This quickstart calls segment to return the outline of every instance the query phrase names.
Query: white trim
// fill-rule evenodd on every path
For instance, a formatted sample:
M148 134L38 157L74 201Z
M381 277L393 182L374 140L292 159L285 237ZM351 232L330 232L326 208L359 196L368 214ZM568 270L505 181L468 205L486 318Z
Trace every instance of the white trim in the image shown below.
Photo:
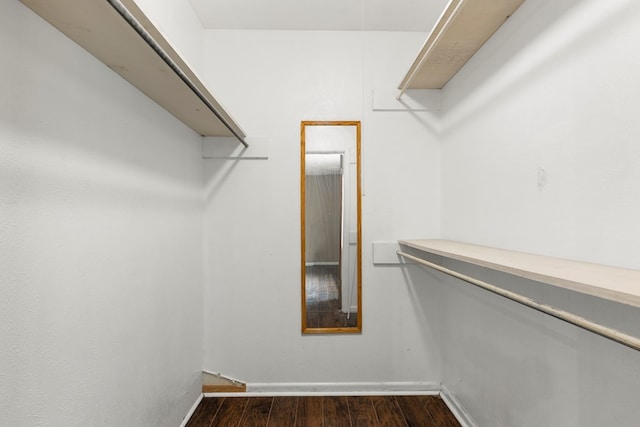
M341 264L337 261L331 261L325 262L319 261L317 262L306 262L305 265L306 267L315 266L337 266Z
M184 418L181 424L180 423L180 427L185 427L196 410L198 406L204 397L204 394L200 393L200 394L196 401Z
M312 396L316 395L329 396L352 395L436 395L440 393L440 384L429 382L386 382L372 383L367 382L365 383L247 383L247 392L241 393L205 393L205 397L219 396L219 397L240 395L249 397L258 396Z
M441 387L440 396L461 425L464 427L477 427L477 425L463 407L457 398L443 385Z

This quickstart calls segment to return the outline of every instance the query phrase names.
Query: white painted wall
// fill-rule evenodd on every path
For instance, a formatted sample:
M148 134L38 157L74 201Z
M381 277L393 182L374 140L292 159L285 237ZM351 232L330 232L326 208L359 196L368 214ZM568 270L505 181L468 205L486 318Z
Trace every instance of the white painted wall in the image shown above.
M593 0L551 2L540 0L528 0L450 83L444 90L442 149L443 238L631 268L640 268L638 228L640 213L640 122L636 116L640 106L639 57L637 46L640 41L640 4L632 0L608 2ZM637 397L640 386L640 354L552 319L427 272L413 272L413 280L440 283L443 348L443 382L462 403L480 426L572 426L639 425L640 419ZM517 281L473 268L471 272L551 303L583 314L640 336L638 310L548 288L532 282Z
M640 85L637 81L640 7L631 0L615 2L529 0L444 90L444 113L371 112L371 90L391 88L403 74L426 36L416 33L221 31L179 30L195 20L182 1L160 4L140 0L141 5L195 67L251 136L270 139L270 160L205 160L204 227L202 221L200 138L17 2L0 4L0 45L13 66L3 68L0 84L0 318L0 422L12 425L177 425L199 393L199 371L203 368L255 383L443 382L481 426L636 425L640 417L636 396L640 380L638 353L416 267L402 269L372 265L371 242L441 235L457 240L640 269L637 232L640 129L635 114ZM332 119L363 120L364 199L363 334L343 336L300 336L299 121ZM452 266L637 335L638 310L459 265ZM202 233L204 237L204 316L202 310Z
M0 49L4 57L0 80L0 353L0 424L15 426L177 426L199 395L202 346L201 266L202 171L200 138L195 134L16 0L0 2Z
M371 249L373 240L392 240L407 236L438 235L440 218L440 151L434 127L435 118L428 113L371 112L371 91L378 85L394 85L424 40L425 34L397 33L366 33L366 39L360 32L237 31L207 30L205 40L205 80L251 136L270 138L269 160L206 160L205 165L205 319L204 368L253 383L283 383L439 381L441 363L437 346L437 302L424 298L427 304L415 302L416 294L424 291L405 286L401 270L372 266ZM363 120L363 331L362 335L302 336L300 330L300 260L299 137L301 120Z
M203 60L203 28L188 0L133 0L162 34L196 74L199 75L202 69Z
M443 147L444 214L443 233L450 238L632 268L640 268L640 241L634 232L640 212L640 202L637 197L640 179L640 147L637 143L640 127L636 114L640 84L637 77L640 60L635 48L640 36L637 26L640 19L637 2L622 0L614 2L567 1L550 4L537 0L528 0L503 29L446 88Z

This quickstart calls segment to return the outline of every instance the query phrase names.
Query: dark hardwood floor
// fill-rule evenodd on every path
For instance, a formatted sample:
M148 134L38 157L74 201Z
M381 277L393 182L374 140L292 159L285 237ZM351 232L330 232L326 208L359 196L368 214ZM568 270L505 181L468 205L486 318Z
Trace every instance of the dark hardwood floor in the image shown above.
M295 397L240 397L212 397L203 399L188 423L187 427L233 426L244 427L263 426L280 427L393 427L460 427L460 425L441 398L437 396L335 396L327 397L317 396Z
M352 313L348 315L341 310L341 282L339 268L338 266L308 266L305 273L306 279L306 293L307 327L316 328L357 327L357 313Z

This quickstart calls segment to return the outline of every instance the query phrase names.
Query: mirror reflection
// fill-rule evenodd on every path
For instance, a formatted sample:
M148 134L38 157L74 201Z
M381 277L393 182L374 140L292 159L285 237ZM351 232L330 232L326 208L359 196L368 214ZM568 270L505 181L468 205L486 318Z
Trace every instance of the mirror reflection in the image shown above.
M360 146L360 122L316 122L306 121L301 123L301 191L302 257L302 333L336 333L361 331L361 226Z

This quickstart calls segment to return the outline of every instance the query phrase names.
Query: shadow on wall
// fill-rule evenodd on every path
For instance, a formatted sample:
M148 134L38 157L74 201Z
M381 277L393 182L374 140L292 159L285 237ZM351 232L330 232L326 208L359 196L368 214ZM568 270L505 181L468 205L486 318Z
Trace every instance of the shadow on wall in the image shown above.
M405 284L408 288L412 303L415 311L419 317L420 325L430 325L433 320L438 318L437 313L438 307L437 303L438 297L437 289L432 281L424 280L427 276L422 272L414 271L412 266L402 267Z
M447 260L443 262L443 266L527 297L537 302L555 307L583 317L602 325L619 330L630 335L640 336L640 308L604 299L535 281L486 268L455 260ZM526 310L533 310L522 306ZM472 285L467 286L474 290Z
M444 361L443 384L461 401L463 406L475 417L479 425L512 426L523 425L522 420L535 413L539 425L553 425L556 414L550 413L540 419L539 414L547 405L558 387L552 368L544 362L547 346L536 346L539 336L552 337L553 345L559 352L572 352L576 341L563 330L555 329L546 316L434 271L429 274L440 289L440 301L442 337L441 345Z
M535 354L530 355L510 354L508 350L504 348L496 351L495 342L473 336L466 339L466 347L472 350L467 353L468 357L477 360L492 360L492 362L481 366L469 363L461 369L457 377L458 381L474 384L478 390L483 390L479 394L491 395L489 399L481 397L476 399L489 409L487 416L489 423L481 422L477 425L514 426L522 425L522 420L528 418L533 414L540 426L549 426L554 425L557 416L544 410L550 400L556 387L554 372ZM515 387L513 383L525 385L525 387ZM492 384L485 388L483 384Z
M79 194L73 201L79 206L103 209L103 215L120 207L118 214L126 215L132 209L146 209L152 218L160 210L171 206L175 210L194 212L201 209L199 180L200 151L200 137L120 77L19 2L3 2L0 6L0 48L14 59L12 67L6 67L0 80L0 131L2 142L0 181L7 182L17 191L29 191L29 203L49 206L70 205L66 197Z
M444 380L449 388L461 395L463 406L470 408L480 425L509 426L524 425L567 426L635 425L629 421L638 419L638 408L634 398L640 379L640 354L636 351L546 315L539 313L450 278L443 278L442 285L446 287L442 303L445 368ZM616 408L609 411L602 411L603 407Z
M408 306L400 307L401 315L392 315L393 322L398 324L399 329L417 329L419 335L425 338L417 342L409 342L405 351L412 352L411 346L420 344L425 347L425 352L430 359L423 362L433 368L437 366L438 373L442 362L438 343L440 342L439 312L437 290L420 271L411 271L416 267L412 265L401 266L395 265L376 265L376 269L387 269L394 270L401 269L404 280L393 285L400 287L406 287L406 289L399 289L392 293L404 296L397 301L403 301L408 297ZM384 310L390 310L391 300L385 306ZM389 298L395 299L395 297L389 296ZM428 378L432 381L436 378ZM365 315L367 310L365 304Z
M437 306L440 320L440 344L443 362L443 383L480 425L507 427L516 426L577 426L634 425L629 421L638 419L637 395L634 391L640 383L640 353L616 343L438 272L414 265L406 267L407 279L416 289L424 285L430 289L430 294L416 294L415 306ZM586 310L616 311L614 307L592 305L593 301L580 298L573 300L575 295L543 291L542 295L550 305L565 304ZM538 286L534 281L508 283L508 275L502 275L500 285L527 294L526 289ZM490 281L494 281L478 267L468 267L464 273ZM623 310L625 323L636 325L637 309ZM601 318L614 319L618 314L610 313ZM603 407L616 409L602 411Z
M451 81L443 90L443 133L453 130L461 123L481 110L486 109L487 105L508 94L524 82L536 76L545 68L553 67L577 48L593 44L597 40L606 36L612 28L629 19L637 19L640 8L640 3L632 1L620 2L605 2L577 0L570 0L559 2L534 1L528 0L516 12ZM514 63L512 71L505 72L510 63ZM570 12L574 12L572 19L567 20L566 15ZM528 48L526 58L518 54ZM514 64L515 57L519 57L519 62ZM450 89L454 87L455 93Z
M24 172L61 178L68 174L67 164L87 165L84 177L95 185L101 170L94 165L104 165L105 170L117 169L124 175L130 174L138 179L147 173L150 181L165 180L160 193L175 188L177 194L192 186L194 173L191 167L180 167L171 159L182 158L186 161L197 161L200 137L88 53L19 2L4 2L0 8L0 48L10 57L15 58L12 67L5 67L0 85L0 92L8 102L0 104L0 129L10 135L4 140L8 143L25 139L16 146L16 153L30 160ZM117 174L101 184L106 188L113 187L122 192L138 193L138 189L127 187ZM47 171L48 164L55 165Z
M415 121L420 123L423 127L431 132L436 135L439 135L442 131L442 126L441 111L421 112L412 111L408 111L408 113Z
M204 193L204 197L206 204L212 203L220 189L224 187L227 181L235 169L241 161L248 161L250 160L230 159L219 158L221 159L203 159L204 165L204 182L205 188Z

